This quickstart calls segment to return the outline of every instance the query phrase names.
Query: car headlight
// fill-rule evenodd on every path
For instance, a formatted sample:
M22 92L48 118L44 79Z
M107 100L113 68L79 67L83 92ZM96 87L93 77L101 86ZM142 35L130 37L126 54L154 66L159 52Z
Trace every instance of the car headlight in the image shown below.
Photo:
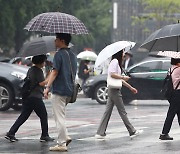
M19 72L13 71L11 74L11 75L16 77L20 79L20 80L24 80L26 76L26 74Z
M95 80L93 79L88 79L90 80L86 80L85 84L89 84L93 82Z

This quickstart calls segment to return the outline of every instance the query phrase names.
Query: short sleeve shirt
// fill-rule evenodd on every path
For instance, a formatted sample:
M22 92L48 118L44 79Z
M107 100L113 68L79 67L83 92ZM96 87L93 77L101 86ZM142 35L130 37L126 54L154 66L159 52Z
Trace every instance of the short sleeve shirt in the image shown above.
M73 74L74 80L76 75L77 69L77 59L73 52L68 48L61 48L63 49L59 49L56 53L53 60L53 69L57 70L58 72L58 74L55 79L52 85L52 92L53 94L57 94L63 96L72 96L73 88L73 82L71 72L71 65L72 67ZM69 53L70 58L70 62L69 59L68 54Z
M108 75L110 75L112 73L118 73L116 74L121 75L121 70L119 66L119 64L117 59L113 59L110 63L108 69Z
M180 67L178 67L174 65L173 65L171 69L171 70L175 69L174 70L172 74L172 79L174 88L176 88L176 87L177 85L180 81ZM180 84L177 88L178 89L180 89ZM177 67L177 68L176 69L176 67Z
M42 98L43 96L43 87L39 85L39 83L44 81L45 79L44 80L44 75L42 69L35 66L33 66L28 70L28 74L27 75L29 76L31 83L31 88L35 86L35 88L34 88L29 96L29 97L33 97Z

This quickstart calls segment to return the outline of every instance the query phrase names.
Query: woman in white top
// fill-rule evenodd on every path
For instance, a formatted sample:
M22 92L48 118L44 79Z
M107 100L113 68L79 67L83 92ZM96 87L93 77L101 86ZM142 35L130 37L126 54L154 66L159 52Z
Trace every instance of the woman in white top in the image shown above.
M172 65L171 69L172 75L171 74L172 78L173 86L175 90L172 95L170 100L168 100L170 104L164 124L162 132L160 135L159 139L164 140L173 140L173 138L169 136L169 134L172 124L174 118L177 113L178 120L179 126L180 124L180 59L176 59L172 58L171 61L171 65Z
M100 139L105 137L106 135L106 131L107 127L114 105L117 107L119 114L123 121L129 133L130 137L133 137L139 134L139 133L132 125L129 121L128 117L127 116L122 98L121 89L111 88L108 87L108 100L106 105L106 109L100 123L99 127L95 136L96 138ZM136 89L126 82L127 81L128 81L130 77L128 76L123 76L122 73L122 59L124 54L122 50L112 56L112 59L109 65L108 71L108 75L109 75L113 78L122 80L122 84L128 88L135 94L137 93L137 89Z

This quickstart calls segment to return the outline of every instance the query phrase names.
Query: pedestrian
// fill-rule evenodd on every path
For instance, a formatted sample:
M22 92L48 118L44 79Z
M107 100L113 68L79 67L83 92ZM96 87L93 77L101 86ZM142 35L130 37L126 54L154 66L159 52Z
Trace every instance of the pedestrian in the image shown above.
M131 51L127 51L124 56L123 61L123 67L125 70L130 66L134 64L134 63L132 59L133 55Z
M43 88L47 83L48 79L45 80L44 77L42 69L43 66L44 68L46 57L45 55L37 55L39 56L35 56L32 58L32 62L34 65L28 70L27 75L29 78L32 84L31 83L31 87L34 87L31 92L29 96L25 99L23 101L21 114L10 129L8 133L6 134L5 138L11 141L12 142L18 141L18 140L15 136L15 134L18 130L21 125L27 120L33 111L35 112L40 119L42 132L41 134L40 141L42 142L51 141L55 140L53 138L49 137L48 130L48 117L47 113L46 108L42 99L43 95Z
M79 67L78 73L78 77L82 80L81 88L82 86L82 89L85 82L87 79L88 77L89 79L90 74L89 74L91 70L91 69L88 68L88 65L90 61L88 60L81 60Z
M171 73L172 79L172 80L174 91L172 94L171 99L168 100L170 105L168 110L167 114L162 131L162 133L159 138L161 140L173 140L173 137L170 137L169 134L172 124L174 118L177 113L178 120L179 126L180 124L180 59L177 59L171 58L171 65L172 65L171 69L172 75Z
M102 118L96 134L95 137L98 139L104 139L106 135L106 131L107 127L114 105L116 106L120 116L122 119L128 131L131 138L134 137L139 134L139 131L136 130L129 121L124 105L122 98L121 89L112 88L108 87L108 100L106 106L106 108L104 114ZM122 80L122 84L128 88L135 94L137 93L137 90L125 81L129 80L129 76L120 75L122 74L122 66L123 50L120 51L112 56L112 59L109 65L108 70L108 75L109 75L113 78Z
M75 55L68 46L68 45L71 40L71 36L70 34L62 33L57 33L56 36L55 44L58 49L58 50L55 55L53 61L53 68L50 74L49 80L45 89L44 94L45 98L48 98L48 94L50 89L51 84L52 86L52 106L58 134L57 143L58 144L54 146L49 148L50 151L59 151L63 152L64 151L68 151L67 146L72 140L68 135L67 129L65 125L65 116L66 112L65 109L67 104L70 100L71 95L72 97L73 87L73 82L71 74L71 65L74 78L76 76L77 66L77 59Z

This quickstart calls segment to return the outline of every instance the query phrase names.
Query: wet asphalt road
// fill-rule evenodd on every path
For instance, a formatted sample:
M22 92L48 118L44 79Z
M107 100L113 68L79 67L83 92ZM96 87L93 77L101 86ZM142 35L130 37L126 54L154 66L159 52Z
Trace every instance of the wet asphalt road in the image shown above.
M160 132L161 134L162 127L168 107L168 103L165 101L134 101L129 105L126 106L126 110L128 114L129 119L136 129L144 130L142 131L144 132L132 140L131 140L126 129L119 116L115 107L109 123L107 130L107 136L105 140L98 140L94 138L99 122L105 109L105 105L99 105L97 102L90 99L83 98L79 98L77 102L73 104L68 105L67 110L67 125L69 133L73 140L69 145L68 152L63 152L70 154L180 154L180 129L178 125L177 118L174 119L173 125L171 130L170 135L174 137L174 141L161 141L158 139ZM50 152L48 148L57 143L55 142L43 143L39 142L39 137L41 132L39 120L35 114L33 113L27 122L21 127L16 135L19 140L18 142L11 143L3 138L4 136L19 114L20 113L16 111L11 110L4 112L0 112L0 153L7 154L12 154L16 153L20 154L24 153L41 154L55 154L60 152ZM52 137L56 138L57 134L53 117L51 110L51 103L46 101L46 105L49 117L49 133Z

